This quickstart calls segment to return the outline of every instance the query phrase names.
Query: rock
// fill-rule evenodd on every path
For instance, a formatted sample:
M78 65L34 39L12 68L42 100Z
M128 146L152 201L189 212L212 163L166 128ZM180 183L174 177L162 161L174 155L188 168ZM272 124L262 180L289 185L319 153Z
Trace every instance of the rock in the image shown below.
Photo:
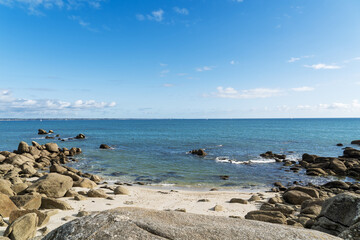
M339 194L334 197L327 199L322 206L321 212L313 227L311 228L321 231L336 235L337 235L343 231L347 228L355 224L360 221L360 198L359 196L347 193L342 193L344 194Z
M305 153L302 155L302 161L304 161L310 163L314 163L316 158L319 156L315 155L312 155Z
M44 209L56 209L65 210L69 210L73 209L67 202L60 200L51 198L47 198L43 197L42 200L41 207L39 208Z
M34 209L30 210L16 210L11 212L9 220L10 223L14 222L17 219L29 213L34 213L37 215L38 219L38 223L37 227L41 227L45 225L49 222L50 218L50 214L46 213L47 212L42 212L38 210Z
M106 211L79 218L67 223L51 232L43 240L63 240L65 235L67 240L82 240L86 239L90 240L99 239L116 240L129 239L137 240L144 239L152 240L159 239L195 239L199 240L212 239L218 239L227 240L231 239L248 240L258 239L265 240L281 240L285 239L308 240L319 240L321 239L334 240L339 238L319 232L306 229L302 229L262 222L231 218L201 215L171 211L159 211L135 208L120 208L112 210Z
M248 204L248 201L240 198L232 198L230 201L230 203L237 203L244 204Z
M22 141L21 141L18 146L17 154L18 153L20 154L25 153L29 153L29 146L26 142Z
M303 201L308 200L313 198L308 194L307 193L296 190L292 190L284 193L283 197L285 201L291 204L297 205L301 205Z
M63 197L68 190L73 186L73 181L70 177L61 175L56 173L51 173L39 179L32 185L26 190L29 192L37 192L42 193L49 197L53 197L57 198L59 197Z
M74 200L79 201L86 200L87 198L85 196L81 195L76 195L75 197L74 195Z
M292 187L288 189L289 191L292 190L296 190L302 192L303 192L314 198L319 198L319 192L315 189L310 187L296 186L294 187Z
M14 196L15 193L14 192L11 188L11 182L3 179L0 179L0 193L2 193L8 196Z
M96 175L91 175L90 180L95 181L93 182L97 183L101 182L102 179L100 179L102 178Z
M37 173L37 171L31 164L27 163L26 163L21 166L22 172L22 173L27 174L31 176Z
M210 200L208 199L199 199L198 202L210 202Z
M41 135L48 134L47 131L46 131L43 129L38 129L38 134Z
M279 203L284 203L284 202L283 198L282 198L278 196L274 196L276 197L269 198L268 202L272 204Z
M16 155L9 157L5 160L5 162L11 164L15 166L21 166L26 163L29 162L33 163L35 160L32 155L28 154L16 154Z
M208 154L202 149L199 149L195 150L191 150L190 153L194 155L202 156L206 156Z
M12 164L1 164L0 167L0 174L3 175L4 175L15 168L14 167ZM2 156L1 154L0 156Z
M99 148L102 149L111 149L111 147L105 144L101 144Z
M28 184L26 183L17 183L11 186L11 187L13 191L17 194L27 189L28 188Z
M268 159L275 159L284 160L286 159L286 155L276 154L270 151L265 152L267 153L260 154L261 157Z
M336 146L343 146L343 144L341 143L337 143Z
M101 189L92 189L88 191L87 194L88 197L99 198L106 198L108 197L106 193Z
M77 217L83 217L89 215L90 213L86 211L79 211L77 215Z
M52 153L56 152L55 153L61 152L59 150L59 149L58 145L55 143L46 143L45 146L46 150Z
M343 162L338 159L334 159L330 161L330 166L328 167L336 173L336 174L341 175L345 175L347 168Z
M217 212L222 211L224 211L225 210L223 206L219 205L217 205L212 209Z
M252 195L248 201L259 201L262 199L257 195Z
M74 182L74 187L79 187L92 189L98 186L97 185L95 182L94 182L86 178L83 178L76 182Z
M0 212L1 216L5 217L9 217L10 213L14 210L18 210L17 206L15 205L7 195L0 193Z
M224 180L228 180L230 177L227 175L223 175L219 176L220 178L220 179Z
M23 240L27 240L32 238L35 236L38 223L38 218L36 214L34 213L29 213L15 220L12 224L8 226L4 233L4 236L11 238L9 239Z
M245 219L254 220L260 221L267 222L282 224L286 224L286 217L279 211L266 211L258 210L256 211L252 211L248 212L245 216Z
M271 205L273 204L264 203L260 208L260 210L265 211L278 211L285 215L285 216L289 216L295 212L294 208L290 206L283 204L279 204Z
M74 190L71 189L67 191L64 197L73 197L79 194Z
M129 190L124 187L120 186L117 186L114 190L114 194L116 195L120 194L121 195L128 195L130 194Z
M360 239L360 222L353 225L347 229L341 232L339 236L341 238L347 240L355 240Z
M351 144L360 145L360 140L353 140L351 143Z
M347 146L343 152L343 156L346 158L360 158L360 151L356 149L348 147Z
M62 166L57 164L53 164L52 166L51 164L50 171L50 172L54 172L56 173L63 174L68 171L67 170L67 169L63 167Z
M8 225L4 220L2 216L0 216L0 227L7 227ZM1 237L0 239L1 240Z
M10 198L15 204L18 208L29 209L39 209L41 205L41 196L40 194L36 194L34 195L22 195L14 196Z
M75 138L76 139L84 139L87 137L83 134L82 133L78 134Z
M338 188L346 190L347 190L351 187L346 183L341 181L333 181L329 182L321 186L328 188Z
M53 130L49 130L49 133L54 133L54 131Z
M306 174L310 176L324 176L328 175L323 169L319 168L309 168L308 170L307 168Z

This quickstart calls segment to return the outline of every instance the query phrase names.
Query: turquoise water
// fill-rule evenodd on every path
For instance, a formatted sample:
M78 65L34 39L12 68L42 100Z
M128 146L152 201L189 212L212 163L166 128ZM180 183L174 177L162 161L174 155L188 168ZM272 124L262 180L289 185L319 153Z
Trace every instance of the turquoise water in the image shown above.
M333 157L342 155L342 148L335 145L340 142L349 147L353 139L360 139L360 119L263 119L241 120L236 120L64 120L0 121L0 150L15 150L20 141L25 141L29 143L34 140L41 144L54 141L45 139L37 134L37 129L42 128L48 130L52 129L57 134L64 138L75 136L79 133L84 133L88 138L84 140L56 141L60 147L81 147L84 153L76 157L80 161L71 165L84 171L99 174L110 180L133 181L141 181L159 185L175 184L179 186L205 187L216 186L237 188L262 187L268 187L274 182L280 180L284 183L300 180L317 183L330 180L322 178L305 176L302 172L298 173L286 172L280 163L270 162L260 158L259 154L270 150L276 153L287 154L289 159L299 159L304 152ZM186 153L191 149L205 148L209 156L203 157L192 156ZM100 150L99 145L103 143L107 144L115 148L110 150ZM225 181L220 179L219 175L227 175L231 178ZM250 164L240 164L250 160L254 161Z

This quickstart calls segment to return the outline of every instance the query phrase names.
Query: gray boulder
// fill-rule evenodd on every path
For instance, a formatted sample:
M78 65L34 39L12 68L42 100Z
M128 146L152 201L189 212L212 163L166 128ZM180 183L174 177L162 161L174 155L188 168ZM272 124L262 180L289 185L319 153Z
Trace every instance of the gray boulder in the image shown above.
M210 216L193 214L174 211L160 211L137 208L119 208L89 215L72 221L54 230L42 239L49 240L59 240L106 239L108 240L115 239L119 240L124 239L196 239L200 240L205 239L230 239L249 240L256 239L269 240L298 239L296 240L321 239L334 240L339 238L321 232L262 222L222 217Z
M321 231L336 235L340 234L343 231L355 224L360 222L360 198L356 195L348 193L343 193L331 198L327 199L322 206L322 209L318 218L314 224L315 225L311 228Z

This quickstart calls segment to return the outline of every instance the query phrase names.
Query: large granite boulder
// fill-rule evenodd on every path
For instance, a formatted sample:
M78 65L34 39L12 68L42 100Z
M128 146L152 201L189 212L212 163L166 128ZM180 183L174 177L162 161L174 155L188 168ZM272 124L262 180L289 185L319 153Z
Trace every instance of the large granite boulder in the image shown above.
M35 192L42 193L49 197L60 198L58 197L63 197L66 193L73 185L73 181L71 177L66 176L55 173L51 173L39 179L32 185L26 190L29 192Z
M160 211L136 208L120 208L93 214L80 218L74 220L56 229L45 236L44 240L81 240L85 239L89 240L102 239L112 240L131 239L135 240L142 239L152 240L153 239L220 239L224 240L228 239L251 240L255 239L270 240L296 239L299 240L321 240L334 240L339 238L323 233L316 231L263 222L212 216L201 215L171 211Z
M28 153L29 151L29 146L26 142L22 141L21 141L18 146L18 148L17 153L21 154L24 153Z
M14 210L18 210L18 208L11 200L7 195L0 193L0 213L2 217L9 217L10 213Z
M8 226L4 233L4 236L15 240L27 240L32 238L35 236L38 223L38 218L36 214L37 213L29 213L17 219Z
M54 152L58 153L59 152L59 148L57 144L55 143L46 143L45 146L46 150L52 153Z
M344 194L339 194L334 197L327 199L322 206L322 209L319 216L314 224L313 229L329 233L335 235L339 234L348 228L359 222L360 222L360 197L356 195L348 193L342 193Z

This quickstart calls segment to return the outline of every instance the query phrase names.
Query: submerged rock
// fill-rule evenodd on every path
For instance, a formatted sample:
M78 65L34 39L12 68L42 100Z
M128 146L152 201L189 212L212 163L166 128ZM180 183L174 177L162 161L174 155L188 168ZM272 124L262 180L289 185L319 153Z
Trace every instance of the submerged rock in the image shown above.
M224 217L209 216L186 213L174 211L160 211L137 208L119 208L117 209L92 214L69 222L49 233L43 240L85 240L105 239L110 240L132 239L135 240L146 239L150 240L161 239L195 239L199 240L212 239L219 239L226 240L230 239L249 240L257 239L268 240L281 240L285 239L310 240L334 240L339 238L323 233L316 231L285 226L277 224Z

